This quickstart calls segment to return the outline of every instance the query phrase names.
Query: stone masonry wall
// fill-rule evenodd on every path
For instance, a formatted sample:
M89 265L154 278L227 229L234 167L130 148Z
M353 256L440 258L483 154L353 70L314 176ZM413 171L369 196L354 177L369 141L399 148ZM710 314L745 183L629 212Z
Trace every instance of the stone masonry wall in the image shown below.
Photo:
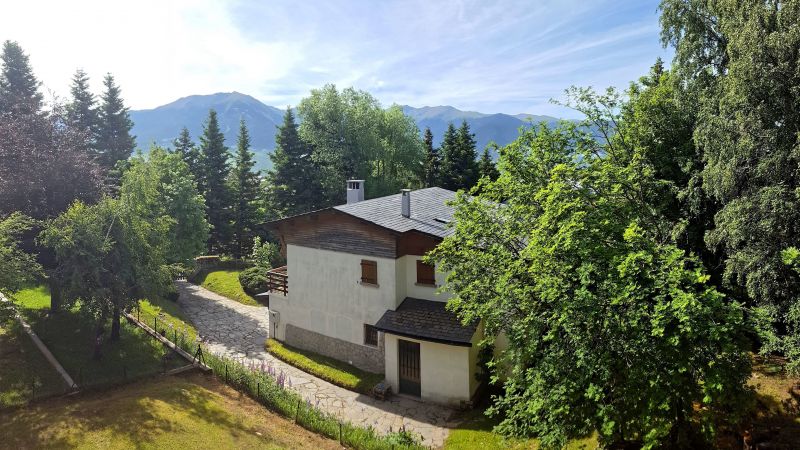
M286 344L301 349L310 351L330 357L344 362L348 362L363 370L375 373L383 373L385 369L384 356L384 334L379 332L378 347L373 347L355 344L327 336L289 324L287 324L285 331Z

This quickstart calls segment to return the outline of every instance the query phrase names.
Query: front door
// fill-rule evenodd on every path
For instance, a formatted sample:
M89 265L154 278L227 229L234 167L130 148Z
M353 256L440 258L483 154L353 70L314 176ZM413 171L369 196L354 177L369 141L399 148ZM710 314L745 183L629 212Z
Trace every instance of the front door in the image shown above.
M400 339L398 341L399 349L398 353L399 357L399 389L400 393L416 396L420 396L421 392L420 375L420 344Z

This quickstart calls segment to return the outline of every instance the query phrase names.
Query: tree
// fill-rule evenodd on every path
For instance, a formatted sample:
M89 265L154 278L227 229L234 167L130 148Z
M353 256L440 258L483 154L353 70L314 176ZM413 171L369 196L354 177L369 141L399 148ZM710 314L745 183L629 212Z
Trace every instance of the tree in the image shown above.
M440 177L440 169L441 161L438 149L434 148L433 143L433 136L429 127L426 127L423 138L423 144L426 152L424 181L426 187L431 187L438 186Z
M69 125L77 130L84 132L87 136L87 150L94 158L97 154L96 142L99 129L100 119L95 97L90 90L89 83L89 77L82 69L78 69L73 77L72 84L70 89L71 95L71 100L66 109L66 117Z
M276 148L270 155L273 167L268 173L268 186L267 201L270 214L275 217L284 217L310 211L319 208L324 202L318 167L312 158L312 150L310 145L301 139L291 108L287 108L282 125L279 126L276 136Z
M464 189L468 190L477 183L478 169L476 159L476 142L467 122L464 120L457 131L451 122L445 133L441 149L441 181L442 187L452 190Z
M101 97L102 101L99 112L99 126L97 147L99 152L99 163L108 170L115 169L118 162L127 160L131 155L135 147L135 137L130 134L133 124L129 116L129 109L124 104L121 94L121 89L116 84L113 76L109 73L105 77L103 82L105 89Z
M478 163L478 170L479 178L486 178L492 181L494 181L499 177L499 173L493 160L489 152L489 145L484 150ZM497 150L497 145L492 143L493 147Z
M26 116L41 113L43 106L43 96L39 91L40 83L34 74L30 65L29 59L17 42L7 40L3 44L2 54L0 58L2 65L0 72L0 115L13 114Z
M244 118L240 122L240 128L234 165L231 175L231 192L233 197L232 226L232 249L235 257L240 258L246 254L251 248L254 229L259 220L258 211L258 204L260 184L258 171L254 171L255 162L253 154L250 150L250 140L248 130Z
M298 108L298 113L302 121L299 128L301 138L313 147L313 158L320 168L320 176L326 205L343 203L345 195L345 181L349 178L366 179L366 193L368 197L387 195L421 183L421 170L425 156L418 129L413 119L403 114L402 109L396 105L384 110L376 99L366 92L348 88L339 92L334 85L327 85L321 89L312 90L311 95L302 100Z
M96 318L98 340L102 335L105 324L111 319L110 340L120 339L120 317L122 312L133 307L138 299L163 295L169 283L169 273L165 266L164 245L168 227L167 221L149 221L134 211L126 201L106 197L95 205L90 206L77 202L61 215L52 221L40 235L41 242L54 250L59 262L58 269L63 302L69 307L80 300L81 309Z
M229 242L230 234L230 205L231 196L227 182L230 170L229 165L229 152L224 143L224 136L219 127L216 111L212 109L204 126L202 135L200 139L200 156L199 161L202 176L198 183L206 202L207 220L211 226L211 230L207 246L209 252L222 251Z
M196 181L201 179L202 177L201 169L199 160L200 158L199 151L191 138L189 131L187 127L183 127L178 137L173 142L175 154L176 152L186 164L190 172Z
M782 261L782 254L786 249L800 246L800 199L797 195L800 183L796 169L800 163L797 137L800 132L800 110L795 105L800 104L800 73L796 69L800 36L796 31L800 15L800 1L758 2L665 0L661 5L662 40L676 47L674 66L681 82L698 95L699 111L693 138L703 152L702 187L720 207L705 238L708 246L722 255L726 287L745 296L749 303L773 310L776 328L784 328L793 311L800 310L800 276ZM762 351L788 351L786 345L774 336L765 336ZM800 371L800 361L795 361L793 367Z
M205 205L203 197L198 193L196 183L186 164L178 153L169 153L160 147L152 147L147 157L139 155L132 159L130 168L123 174L120 192L120 198L123 204L139 217L151 223L163 223L166 231L164 250L166 263L188 262L203 253L209 233L209 225L205 218Z
M710 439L716 420L734 420L748 395L749 359L742 339L744 328L743 309L714 288L699 261L663 238L659 227L652 226L652 207L639 199L653 187L652 168L643 163L632 148L592 136L589 122L563 125L552 131L545 126L526 130L500 153L498 181L486 183L476 199L461 192L456 199L453 231L427 260L448 274L445 288L454 294L448 305L466 322L482 320L488 344L500 333L508 337L508 349L492 363L494 379L504 373L503 392L490 410L504 417L497 430L510 435L537 435L545 447L561 447L569 439L597 431L602 445L683 448L697 448L697 422ZM578 101L595 100L603 103L582 108L591 112L609 111L614 98L586 96ZM606 124L619 118L605 116Z
M4 261L0 268L0 294L10 295L22 288L28 283L34 281L37 276L42 274L41 267L36 260L35 256L24 251L20 248L21 242L21 236L33 227L33 220L19 213L14 213L0 220L0 261Z

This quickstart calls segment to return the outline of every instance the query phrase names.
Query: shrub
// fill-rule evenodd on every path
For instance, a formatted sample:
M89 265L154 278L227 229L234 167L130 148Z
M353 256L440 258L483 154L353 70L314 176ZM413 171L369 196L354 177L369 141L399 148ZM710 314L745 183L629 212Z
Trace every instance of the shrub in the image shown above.
M183 278L187 278L193 273L195 269L194 265L190 265L182 263L173 263L168 266L168 269L173 280L174 279Z
M284 259L280 253L280 249L277 244L267 241L262 242L260 237L256 237L254 241L253 252L252 250L251 258L255 266L262 267L268 269L280 266L284 264Z
M260 267L252 267L239 273L238 278L243 289L247 294L252 296L267 291L267 269Z

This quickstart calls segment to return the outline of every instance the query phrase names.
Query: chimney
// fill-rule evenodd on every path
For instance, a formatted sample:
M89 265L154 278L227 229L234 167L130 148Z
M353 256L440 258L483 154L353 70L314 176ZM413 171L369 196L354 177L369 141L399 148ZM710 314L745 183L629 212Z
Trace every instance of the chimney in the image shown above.
M411 189L401 189L401 212L402 216L410 218L411 213L411 206L410 201Z
M347 204L351 204L359 202L364 200L364 180L348 180L347 183L347 193L346 191Z

